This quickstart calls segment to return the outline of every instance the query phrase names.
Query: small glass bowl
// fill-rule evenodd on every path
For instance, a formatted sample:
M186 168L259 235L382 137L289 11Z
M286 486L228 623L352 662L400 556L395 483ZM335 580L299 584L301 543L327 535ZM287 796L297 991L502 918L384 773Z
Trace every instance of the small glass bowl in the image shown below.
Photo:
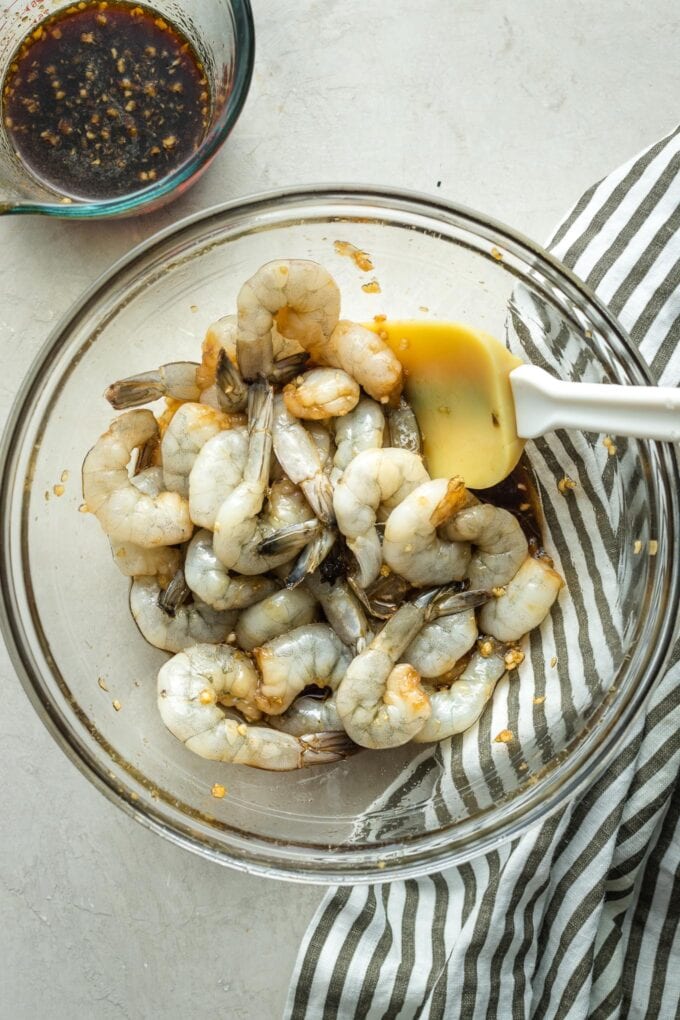
M146 826L212 860L266 875L319 883L371 881L429 873L487 851L547 817L597 776L615 754L669 656L679 603L678 537L680 477L674 448L651 442L617 439L617 456L608 456L600 437L560 434L568 464L555 459L552 439L527 444L526 455L544 505L545 544L568 584L552 614L524 646L528 656L517 677L502 680L474 730L442 745L360 753L331 767L276 774L206 761L191 754L163 728L156 706L156 673L166 656L143 642L128 612L128 582L117 570L97 521L80 510L80 469L87 450L113 417L101 393L112 380L170 361L195 358L208 323L234 309L239 286L264 262L278 257L314 258L328 267L340 284L344 316L365 321L377 314L462 321L496 335L563 378L645 384L651 379L636 349L613 317L570 271L525 238L482 215L422 196L370 188L306 188L246 200L204 212L156 236L113 267L79 302L49 338L19 393L4 438L0 500L1 626L21 682L50 731L69 757L109 798ZM334 247L338 239L369 252L376 268L367 274ZM566 471L578 487L562 495L557 484ZM210 795L214 782L228 788L223 800ZM362 285L375 277L381 293L363 291Z
M150 0L144 0L144 6L165 17L186 36L203 62L212 101L209 127L198 149L170 173L151 185L110 200L81 200L75 197L63 198L40 183L17 157L4 127L0 95L0 213L36 213L71 218L115 217L154 210L183 193L201 176L234 127L246 100L253 72L255 49L254 24L249 0ZM4 77L13 55L26 35L44 19L71 5L74 0L58 0L46 8L44 2L16 5L10 0L0 0L0 83Z

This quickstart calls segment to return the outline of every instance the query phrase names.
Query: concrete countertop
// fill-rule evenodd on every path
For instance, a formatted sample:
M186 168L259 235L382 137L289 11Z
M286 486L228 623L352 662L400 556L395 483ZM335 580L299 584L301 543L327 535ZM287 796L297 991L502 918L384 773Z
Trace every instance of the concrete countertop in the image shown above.
M633 0L512 3L495 0L377 0L254 0L258 53L251 94L234 133L203 180L178 202L155 214L121 222L70 223L33 217L8 217L0 221L0 345L0 422L4 422L14 393L48 332L74 299L115 259L157 230L209 205L259 190L312 181L370 182L431 192L484 211L542 241L584 189L622 161L675 126L680 100L680 74L676 46L680 12L674 0L657 0L643 8ZM211 865L142 829L98 794L57 749L30 707L1 648L0 782L0 1019L100 1020L221 1016L236 1020L279 1017L299 943L323 891L262 880Z

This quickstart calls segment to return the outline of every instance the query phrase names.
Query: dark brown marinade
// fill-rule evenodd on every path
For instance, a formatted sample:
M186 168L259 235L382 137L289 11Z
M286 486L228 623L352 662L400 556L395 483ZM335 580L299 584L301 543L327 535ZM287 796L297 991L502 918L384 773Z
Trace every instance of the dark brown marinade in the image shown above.
M19 158L40 181L62 195L95 200L120 197L160 180L196 151L205 135L209 119L210 97L203 67L189 41L174 26L149 9L134 3L77 3L40 23L23 41L11 62L2 87L2 106L5 130Z

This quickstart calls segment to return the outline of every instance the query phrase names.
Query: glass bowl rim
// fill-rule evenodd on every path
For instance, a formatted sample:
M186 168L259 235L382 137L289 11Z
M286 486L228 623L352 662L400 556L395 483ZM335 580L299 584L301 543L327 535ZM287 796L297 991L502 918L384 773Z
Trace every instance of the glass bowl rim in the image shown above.
M676 453L667 444L645 443L655 467L646 483L654 489L655 524L669 532L664 555L655 558L655 605L663 604L672 611L654 618L656 642L645 650L645 660L631 679L627 663L613 682L626 678L627 701L604 700L598 711L605 713L615 704L619 712L591 729L560 762L545 769L547 782L524 788L502 804L503 821L473 835L474 849L469 850L464 834L453 839L448 827L389 847L379 844L368 849L342 845L323 850L306 844L281 844L265 837L228 830L230 844L199 837L192 826L163 814L156 803L141 802L125 782L129 775L109 760L103 765L45 696L38 669L32 667L31 644L27 639L8 568L11 541L9 505L12 497L13 467L22 448L22 407L31 397L68 328L115 283L116 277L150 255L153 249L214 218L230 222L246 215L251 221L257 213L281 214L295 207L313 209L317 203L366 204L402 215L414 211L434 222L462 222L476 229L477 236L492 239L559 282L563 294L574 295L602 318L626 359L626 367L639 383L652 383L651 372L619 323L587 286L558 260L522 234L464 206L418 192L358 185L309 185L259 194L217 205L183 219L151 236L118 260L91 285L58 322L32 364L13 403L0 446L1 509L0 574L4 579L0 600L0 629L25 692L57 743L82 773L112 801L141 823L178 844L216 862L265 876L314 883L380 882L430 873L486 853L545 819L574 798L588 784L593 783L617 753L669 657L680 600L680 564L672 556L678 531L680 478ZM466 821L469 829L480 815Z
M136 210L143 211L145 206L159 201L192 179L214 156L230 134L240 115L249 92L255 61L255 27L250 0L228 0L234 25L234 72L233 85L221 117L211 128L196 151L157 183L113 199L76 202L71 205L58 202L44 202L25 200L4 202L0 211L15 214L39 214L67 219L91 219L121 216Z

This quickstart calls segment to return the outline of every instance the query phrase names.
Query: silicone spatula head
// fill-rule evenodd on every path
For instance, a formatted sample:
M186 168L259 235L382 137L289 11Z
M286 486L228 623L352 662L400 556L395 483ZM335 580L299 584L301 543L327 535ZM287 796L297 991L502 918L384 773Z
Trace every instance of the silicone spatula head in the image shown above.
M405 394L415 413L421 429L427 468L432 478L460 475L469 488L486 488L497 483L510 473L520 458L525 442L516 435L515 413L509 373L523 363L491 336L456 323L390 320L374 327L383 332L405 368Z

